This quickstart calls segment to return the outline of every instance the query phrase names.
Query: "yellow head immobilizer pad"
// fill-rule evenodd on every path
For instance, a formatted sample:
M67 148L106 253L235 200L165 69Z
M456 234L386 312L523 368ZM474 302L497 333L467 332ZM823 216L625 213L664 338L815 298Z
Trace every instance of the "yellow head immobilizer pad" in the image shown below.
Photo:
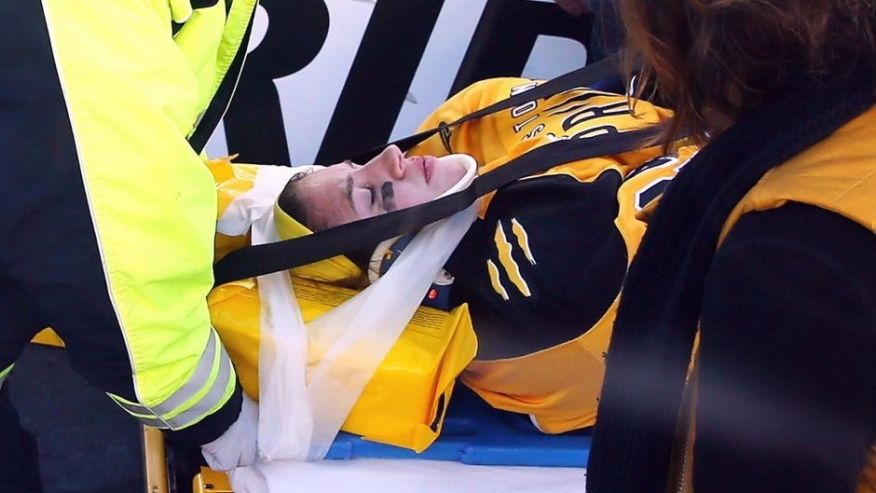
M318 281L344 284L357 282L362 277L362 271L351 261L347 257L338 255L334 257L291 269L294 275ZM275 223L279 238L283 240L297 238L314 233L310 229L284 211L279 205L275 203L274 210Z

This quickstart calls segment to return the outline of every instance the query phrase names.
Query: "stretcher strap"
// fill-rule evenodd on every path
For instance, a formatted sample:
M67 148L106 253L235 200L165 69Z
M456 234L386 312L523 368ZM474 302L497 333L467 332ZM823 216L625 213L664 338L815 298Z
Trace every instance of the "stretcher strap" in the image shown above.
M437 127L390 142L376 147L352 157L351 161L364 164L377 155L390 145L397 145L402 151L406 151L437 133L444 135L448 129L459 125L506 109L511 108L539 99L543 99L573 88L586 87L594 83L618 76L618 57L615 55L564 74L532 88L468 114L450 123L443 123Z
M584 139L561 140L537 148L476 179L467 189L420 205L349 223L298 238L240 249L230 253L213 267L216 285L300 266L353 251L367 244L376 244L386 239L418 230L427 225L465 209L478 198L516 180L545 170L564 163L601 156L619 154L644 147L662 131L662 126L658 125L639 130L606 134Z

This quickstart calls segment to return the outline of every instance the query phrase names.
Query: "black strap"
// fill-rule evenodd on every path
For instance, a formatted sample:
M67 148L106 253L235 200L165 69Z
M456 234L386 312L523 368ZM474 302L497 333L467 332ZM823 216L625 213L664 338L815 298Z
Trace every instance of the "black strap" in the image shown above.
M216 285L303 265L353 251L365 244L374 244L389 238L414 231L466 208L478 198L520 178L540 172L560 164L604 155L617 154L639 148L659 132L655 127L646 130L552 143L538 148L477 179L464 191L418 206L351 223L300 238L245 248L232 252L214 266L215 281ZM618 58L611 57L570 72L459 118L453 122L382 145L353 157L352 161L365 163L393 143L405 151L437 133L446 134L449 128L510 108L609 78L618 76Z
M350 159L354 162L364 164L377 155L390 145L396 145L403 151L407 151L416 145L439 132L444 133L450 128L497 112L506 109L515 107L534 100L541 99L575 88L586 87L594 83L618 76L619 70L617 56L612 56L554 78L530 89L468 114L452 122L378 146L367 151L358 154Z
M653 126L641 130L608 134L582 139L561 140L536 148L496 169L475 179L467 189L424 204L339 226L299 238L245 248L231 252L214 266L215 281L216 285L287 269L353 251L367 244L375 244L383 240L414 231L466 208L478 198L516 180L564 163L601 156L618 154L641 148L654 139L663 127Z

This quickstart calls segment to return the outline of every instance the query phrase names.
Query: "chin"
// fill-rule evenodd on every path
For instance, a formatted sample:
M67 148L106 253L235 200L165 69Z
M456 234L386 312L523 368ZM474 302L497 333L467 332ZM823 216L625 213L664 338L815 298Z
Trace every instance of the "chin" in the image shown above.
M441 193L451 188L461 180L465 174L465 168L459 163L452 161L439 161L436 170L438 175L432 179L437 182L436 190Z
M462 154L453 154L437 158L434 167L435 171L430 184L433 191L437 192L436 197L438 197L461 190L469 184L476 171L477 165L474 159L470 156Z
M456 172L452 173L441 174L440 180L435 180L432 185L432 189L436 198L451 189L462 177L464 173L461 172L457 173Z

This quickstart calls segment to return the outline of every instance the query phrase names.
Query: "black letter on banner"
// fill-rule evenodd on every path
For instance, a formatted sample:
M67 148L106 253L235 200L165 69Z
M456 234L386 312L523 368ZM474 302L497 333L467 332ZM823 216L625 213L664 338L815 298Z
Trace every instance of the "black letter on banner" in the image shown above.
M240 161L257 163L290 164L290 160L279 96L273 80L295 73L310 63L316 56L326 40L329 24L328 10L323 0L261 0L260 4L266 9L269 17L269 25L265 37L257 48L249 54L232 102L224 118L229 153L240 153Z
M387 142L397 119L443 4L445 0L379 0L375 5L373 12L316 159L316 163L330 163L342 160L355 153Z
M507 76L519 76L523 70L539 35L548 35L573 39L581 43L590 51L589 45L594 15L588 14L576 18L566 13L553 3L540 2L525 0L489 0L465 56L450 93L454 94L477 81L489 78ZM586 61L581 60L581 66Z

